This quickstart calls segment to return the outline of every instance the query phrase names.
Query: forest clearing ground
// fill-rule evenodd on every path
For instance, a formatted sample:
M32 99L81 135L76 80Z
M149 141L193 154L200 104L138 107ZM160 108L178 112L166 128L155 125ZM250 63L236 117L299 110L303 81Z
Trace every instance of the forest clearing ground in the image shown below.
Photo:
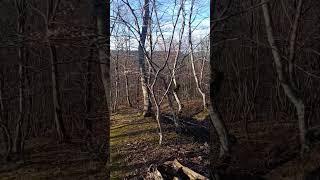
M138 110L124 108L111 116L111 179L138 179L145 175L150 165L159 165L166 161L170 161L176 158L185 165L199 173L208 176L209 157L209 147L203 143L198 142L191 136L180 135L175 133L173 125L163 122L164 132L164 142L162 146L158 145L158 138L157 124L154 118L143 118L140 114ZM287 166L292 162L298 161L298 153L299 149L296 125L294 121L279 121L275 122L265 121L250 121L248 125L248 138L245 132L243 120L234 122L226 122L230 132L236 136L238 142L234 147L233 156L227 169L226 173L231 175L235 174L241 177L269 177L266 179L281 179L280 175L283 171L287 171L288 176L299 173L302 171L290 171L291 168L296 169L293 165ZM207 112L202 112L198 102L190 102L186 106L182 115L187 119L197 120L201 125L208 125ZM214 145L212 154L218 154L219 146L217 137L212 137ZM216 161L212 159L214 166Z
M204 175L208 176L207 167L209 164L209 160L208 156L209 152L209 148L206 143L197 142L191 137L185 137L187 136L177 134L174 129L173 125L163 123L164 137L161 147L158 143L159 138L158 133L158 128L157 123L154 118L144 118L136 111L127 109L111 115L111 135L110 139L111 143L111 179L139 179L143 178L151 165L158 165L170 160L178 159L183 164Z
M105 162L98 160L94 160L90 154L83 148L83 143L79 140L72 140L72 142L67 144L58 144L53 138L42 137L44 138L31 139L31 142L27 142L27 144L25 155L25 160L23 164L15 163L11 163L6 165L0 164L0 180L9 180L13 179L32 180L44 179L61 180L68 180L73 179L82 180L93 179L91 180L100 179L102 180L107 179L108 175L105 168Z
M51 133L40 138L32 138L26 141L26 144L23 163L19 162L11 162L4 164L0 164L0 180L18 179L25 180L40 180L44 179L61 180L68 180L72 179L85 180L94 180L99 179L103 180L108 179L108 174L106 170L106 162L102 158L94 157L92 153L89 153L82 137L80 136L73 136L69 143L58 143ZM105 127L101 124L97 126L102 128L96 129L102 140L105 135L101 130ZM106 124L102 121L98 123Z
M245 126L243 121L233 122L228 122L226 123L231 133L236 136L238 142L233 146L232 157L226 170L225 168L225 173L231 175L235 175L239 178L246 177L245 179L262 177L267 180L302 180L304 175L309 172L318 171L320 174L320 152L319 154L320 146L316 144L305 158L300 160L299 147L299 141L298 130L296 121L291 120L275 121L259 121L255 120L248 123L248 133L245 132ZM213 154L218 154L218 149L214 147L217 152L210 152ZM213 164L216 161L212 160Z

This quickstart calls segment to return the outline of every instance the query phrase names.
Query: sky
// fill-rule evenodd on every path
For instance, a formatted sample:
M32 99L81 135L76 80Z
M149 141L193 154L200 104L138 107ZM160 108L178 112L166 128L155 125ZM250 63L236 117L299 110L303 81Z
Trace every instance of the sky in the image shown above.
M209 34L210 12L210 0L195 0L194 10L192 18L195 18L192 24L193 34L192 32L193 40L194 44L198 43L204 37ZM177 6L173 5L175 1L180 2L180 0L156 0L156 4L158 11L158 17L162 19L160 23L161 28L166 39L170 39L168 38L171 37L173 29L173 23L176 16L173 18L172 14L177 14L178 10ZM134 11L139 21L139 25L141 26L141 19L142 21L141 12L141 5L143 2L143 0L128 0ZM131 10L125 9L129 6L125 5L121 5L122 10L120 12L121 16L125 17L130 24L130 25L135 26L134 22L134 17L130 11ZM122 3L122 0L114 0L111 6L111 25L115 16L115 12L117 8L116 3ZM180 16L176 30L175 36L174 40L178 41L178 33L181 27L182 21L181 16ZM138 46L138 42L132 33L131 44L132 49L136 49ZM116 40L114 36L111 36L111 49L115 49L117 44ZM190 10L190 0L186 0L185 8L188 13ZM189 27L185 26L184 39L187 39L188 32L188 28ZM117 30L117 25L122 24L117 22L113 30L112 35L114 35ZM188 23L189 14L187 13L186 19L186 23ZM120 29L124 27L120 25L118 30L118 34L121 30ZM155 20L156 18L153 12L152 18ZM154 27L158 27L156 23L152 23ZM154 32L152 36L156 37L156 32ZM136 36L139 35L135 32Z

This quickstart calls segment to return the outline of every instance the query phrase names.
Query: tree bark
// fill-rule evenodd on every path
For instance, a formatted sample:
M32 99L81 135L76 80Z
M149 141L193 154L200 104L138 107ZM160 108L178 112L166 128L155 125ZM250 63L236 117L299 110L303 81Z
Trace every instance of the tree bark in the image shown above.
M50 37L50 33L49 25L51 29L52 27L53 29L54 25L50 25L50 21L55 19L55 14L59 6L60 1L58 0L55 4L53 0L48 0L47 2L46 15L43 15L43 13L39 12L42 16L45 23L46 37L46 44L48 48L49 52L51 73L51 83L52 87L51 88L53 108L54 117L54 122L55 124L59 142L61 143L67 140L69 140L68 139L63 121L61 106L60 91L58 77L58 65L57 54L55 45L51 42Z
M3 131L1 132L3 133L4 145L7 152L4 158L4 160L8 161L12 150L12 141L10 133L8 128L8 124L6 119L5 119L3 115L4 115L4 111L5 111L4 107L3 96L3 81L5 80L1 79L4 77L1 77L0 82L0 127Z
M91 132L92 132L92 123L89 119L89 116L91 112L92 106L92 72L92 62L91 62L93 59L93 49L91 49L90 52L89 58L87 62L87 66L86 79L87 79L86 86L86 92L85 99L86 97L85 104L86 112L86 116L84 124L85 124L85 128Z
M159 132L158 131L159 137L159 145L163 144L162 143L163 137L162 128L161 121L160 106L158 103L155 92L154 91L154 87L151 87L152 93L151 93L153 100L155 104L156 110L156 117L155 117L158 124ZM154 85L155 84L151 85L154 86Z
M291 34L289 42L289 65L288 70L289 68L289 74L290 80L292 87L296 90L298 89L298 85L296 80L294 68L294 63L296 55L296 41L297 39L299 22L302 10L303 0L299 0L298 3L297 10L294 18L294 22L292 26Z
M179 40L177 52L174 61L174 63L172 71L172 77L174 86L173 93L173 94L178 106L178 113L181 113L183 106L183 105L179 98L178 93L180 89L180 84L178 84L176 77L176 70L179 58L182 42L182 40L185 28L185 19L186 19L185 15L184 4L182 4L182 9L181 7L182 13L182 23L179 36Z
M212 125L213 125L218 135L220 143L220 156L221 158L229 155L230 154L231 146L230 135L227 128L226 127L221 114L218 109L216 97L219 90L220 89L223 78L223 73L218 71L216 65L217 67L216 62L218 62L214 60L214 53L218 53L214 51L215 47L214 46L214 38L215 34L213 32L213 28L210 28L210 104L207 105ZM216 8L217 2L213 0L211 0L211 6L210 11L211 9L210 20L210 26L211 26L215 25L213 23L216 17Z
M194 56L193 51L192 45L189 45L192 47L189 49L192 49L191 51L192 51L190 54L190 59L192 70L193 76L196 84L196 88L197 90L200 94L202 98L203 108L206 109L206 96L202 89L201 90L201 86L198 78L197 75L195 68L194 60ZM190 40L191 44L193 43L191 41L193 40Z
M132 104L130 99L129 86L129 82L127 73L125 73L125 81L126 95L126 100L129 107L132 107Z
M18 59L19 63L18 65L19 71L18 69L19 75L19 114L15 129L14 146L13 148L14 152L21 154L22 152L21 146L22 142L22 126L24 119L23 113L24 109L23 110L25 96L24 98L24 96L25 86L24 88L25 78L24 68L25 58L25 45L23 44L22 46L18 48ZM22 1L15 1L16 8L18 13L17 32L23 35L25 31L26 13L26 1L24 0L20 0Z
M140 76L143 98L143 116L146 117L151 116L151 104L150 95L147 84L147 75L145 65L145 57L144 50L147 33L149 17L149 0L144 0L144 7L143 22L142 29L140 35L140 43L138 49L138 60L139 64Z
M166 96L168 100L168 104L171 111L175 127L178 132L180 131L180 127L178 117L177 118L176 113L173 106L173 102L172 95L170 90L169 89L166 93ZM172 83L172 82L167 83L165 78L160 76L160 77L163 82L164 87L165 89L167 88L171 89ZM173 82L173 79L172 80Z
M6 124L4 124L1 120L0 118L0 129L4 130L3 131L4 139L6 143L6 155L4 156L4 160L7 161L8 161L12 150L12 144L10 132Z
M192 3L190 12L188 26L189 30L188 41L189 39L190 56L190 60L192 71L196 85L196 88L197 90L200 94L202 98L203 104L203 108L206 109L206 96L202 89L195 69L194 58L194 52L192 38L192 28L191 30L192 16L194 0L192 0Z
M108 15L110 11L110 3L107 2L103 0L92 0L96 17L98 40L97 46L99 55L100 68L102 81L103 83L104 91L106 106L106 127L107 133L105 139L107 145L105 151L105 155L107 160L107 164L109 164L110 156L109 157L110 151L109 147L110 131L110 107L111 99L110 95L111 89L110 90L111 85L110 74L110 22L108 18ZM108 173L109 172L110 168L107 168Z
M19 114L17 123L16 124L15 131L14 144L13 151L17 153L21 153L21 148L22 132L22 125L24 117L23 114L24 87L24 74L23 72L24 70L22 62L23 62L23 48L19 48L18 52L19 60L19 110L18 114Z
M65 128L62 115L61 103L60 92L58 77L58 71L56 47L48 39L48 46L49 46L51 70L52 95L54 116L54 120L56 127L57 134L58 136L59 142L63 142L67 140L68 139L67 137Z
M119 80L120 82L119 73L119 50L117 50L117 52L115 62L115 87L114 91L115 89L115 94L113 107L113 111L116 112L118 107L119 99Z
M131 99L130 98L129 84L129 80L127 68L127 60L128 62L127 58L125 61L124 68L125 83L126 93L126 97L127 105L130 107L132 107ZM128 40L126 43L126 48L128 57L130 58L131 47L130 36Z
M211 70L210 75L211 73L210 80L210 105L207 105L211 121L218 135L220 142L220 157L222 157L230 154L230 150L231 146L230 137L229 133L226 127L221 114L218 109L217 105L216 98L218 91L217 89L221 86L221 80L217 75L216 70L214 70L213 59L210 59L210 68Z

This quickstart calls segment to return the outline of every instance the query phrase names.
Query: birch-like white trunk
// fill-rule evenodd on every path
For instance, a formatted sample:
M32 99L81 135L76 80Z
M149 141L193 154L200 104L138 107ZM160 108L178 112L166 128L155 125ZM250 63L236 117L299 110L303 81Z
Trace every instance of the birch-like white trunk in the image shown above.
M283 65L281 61L281 57L279 49L275 41L271 14L270 13L268 2L267 0L261 0L262 5L262 9L264 18L266 31L268 39L269 44L271 48L278 78L285 93L289 100L292 102L296 109L298 120L300 135L301 153L303 154L308 148L305 137L306 135L305 114L305 106L303 100L295 90L287 75L284 71Z
M188 28L189 32L188 37L190 53L190 60L193 76L196 84L196 88L197 90L200 94L202 98L203 104L203 108L206 109L206 96L202 89L201 90L201 85L198 77L197 74L195 67L195 61L193 45L192 38L192 27L191 29L192 18L193 8L194 0L192 0L191 8L189 17Z

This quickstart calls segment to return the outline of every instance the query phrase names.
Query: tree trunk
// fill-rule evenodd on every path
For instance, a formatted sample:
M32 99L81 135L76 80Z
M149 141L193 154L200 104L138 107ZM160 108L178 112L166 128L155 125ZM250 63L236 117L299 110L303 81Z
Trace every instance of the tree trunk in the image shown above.
M11 153L12 147L12 142L10 132L9 132L7 120L5 119L3 115L4 115L4 106L2 94L3 94L3 81L5 80L1 79L4 77L1 77L0 82L0 127L2 130L4 142L4 145L7 152L4 158L5 161L8 161Z
M24 118L23 114L24 96L24 91L25 75L24 71L25 53L25 45L22 45L22 46L18 48L18 52L19 70L18 69L19 75L19 114L15 129L14 146L13 148L14 152L18 153L18 154L22 153L21 145L22 141L22 125ZM19 1L16 1L16 7L18 14L17 31L18 33L23 35L25 31L26 11L26 2L23 0Z
M129 107L132 107L132 105L130 97L129 84L129 80L127 68L127 60L128 62L127 58L125 61L124 68L125 83L126 93L126 100ZM130 36L127 42L126 41L126 46L127 54L130 60L131 50L131 45Z
M220 143L220 158L227 156L230 154L231 146L230 135L227 128L226 127L221 114L219 111L216 100L217 94L221 86L221 85L223 78L223 73L216 70L216 62L218 62L214 60L214 48L215 50L214 43L214 39L215 33L214 35L213 30L211 27L210 32L210 93L210 104L207 105L211 122L215 129L218 135ZM216 13L216 9L217 2L212 0L211 0L211 4L210 25L213 26L213 21L215 20L216 16L215 11Z
M91 48L89 58L87 62L87 68L86 77L87 81L86 88L86 98L85 102L86 114L85 122L84 122L86 130L90 130L88 131L92 132L92 122L89 120L89 116L91 112L92 102L92 67L93 54L93 50Z
M183 105L179 98L178 93L180 89L180 84L178 84L176 77L176 70L179 58L182 43L182 39L184 34L185 26L185 22L186 18L185 15L184 4L182 4L182 9L181 7L182 13L182 23L179 36L179 39L177 52L174 60L174 64L172 72L172 77L174 86L173 93L175 99L178 106L178 113L181 113L183 106Z
M115 61L115 79L116 77L115 82L115 94L113 107L113 111L116 112L118 107L119 99L119 80L120 82L119 75L119 66L118 68L119 64L118 62L119 60L119 51L118 49Z
M194 57L192 51L190 55L190 60L192 68L192 71L196 85L196 88L197 90L200 94L202 98L203 108L206 109L206 96L204 92L202 91L199 80L198 79L197 74L195 68L194 61Z
M225 125L221 114L218 109L216 102L216 97L218 92L217 89L221 86L220 82L222 82L217 77L216 73L214 69L214 65L211 61L213 61L211 58L210 62L211 68L210 66L211 71L210 74L211 74L210 79L210 105L207 105L208 107L209 114L211 119L211 123L212 123L218 135L220 142L220 157L222 157L229 154L231 145L229 132L228 131Z
M161 122L160 106L158 103L157 98L156 100L156 95L154 91L154 87L151 87L152 91L152 93L151 93L156 109L156 120L158 124L159 132L158 131L159 137L159 145L161 145L162 144L163 136Z
M125 75L125 81L126 95L126 100L129 107L132 107L132 104L130 98L129 87L128 76L126 72Z
M56 48L49 38L49 31L50 31L49 27L50 23L49 20L54 20L55 18L55 14L59 6L59 2L58 0L56 4L51 0L47 0L46 18L47 18L45 22L46 30L46 42L49 49L50 63L51 69L52 101L53 105L54 121L56 127L56 131L58 136L58 139L60 143L67 141L69 137L67 136L63 120L62 114L61 103L60 86L58 79L59 75L58 68L58 60ZM52 24L50 28L54 28L54 24L53 26Z
M24 89L24 80L23 82L24 77L22 61L23 61L23 51L20 47L18 51L19 61L19 83L19 110L18 114L19 114L17 123L16 124L15 131L14 144L13 151L16 153L21 153L21 146L22 134L21 130L22 132L23 115L23 111Z
M180 131L180 127L178 117L177 119L176 113L173 106L173 101L171 92L170 90L172 85L171 81L169 84L167 83L165 78L164 77L160 77L163 82L165 90L166 88L170 89L166 92L166 96L168 100L168 104L171 112L172 114L173 119L175 127L178 132Z
M65 127L63 121L61 105L60 91L58 79L57 57L56 48L53 44L52 45L49 39L48 42L49 50L50 54L50 58L51 62L50 61L51 66L52 94L54 116L54 120L56 127L57 134L58 136L59 142L63 142L67 140L66 132Z
M4 93L2 93L3 89L2 90L3 86L3 81L5 81L1 78L3 78L1 75L0 80L0 122L2 122L6 127L7 125L7 124L4 119L3 117L4 111L4 106L2 94ZM7 146L8 146L8 142L6 141L7 137L6 133L3 130L2 134L3 132L3 138L5 142L4 145L6 146L5 148L5 149L9 148Z
M143 24L140 36L140 43L138 49L138 58L140 74L142 91L143 95L143 116L146 117L151 116L151 104L149 92L147 85L147 77L145 65L145 53L144 55L145 40L146 40L149 17L149 0L145 0L144 3L144 7Z
M180 86L181 85L176 84L178 85L175 85L175 88L173 92L174 97L178 106L178 113L181 113L183 106L183 104L182 104L178 95L178 90Z
M190 45L191 47L190 46L191 51L190 55L190 59L192 70L193 76L196 84L196 88L197 90L200 94L202 98L203 108L206 109L206 96L204 92L202 91L200 83L198 78L197 75L195 68L194 59L192 44L191 39L191 37L189 43L191 43Z
M12 142L10 132L6 124L4 124L1 120L0 118L0 129L2 129L4 137L4 139L6 143L6 155L4 156L4 160L7 161L8 161L12 150Z
M110 4L105 1L101 0L93 0L94 10L96 16L97 24L98 41L97 45L99 56L100 68L102 81L103 83L104 91L106 106L106 127L107 133L105 139L107 145L105 151L105 155L108 163L110 159L109 156L110 148L109 150L110 128L110 102L111 104L110 98L111 87L110 72L110 22L108 18L108 15L110 11ZM109 169L106 170L109 171Z
M200 83L195 69L194 58L194 53L192 39L192 31L191 27L192 19L192 15L194 0L192 1L191 12L189 16L189 24L188 29L189 27L189 33L188 38L190 50L190 60L192 71L196 85L196 88L197 90L201 95L203 103L203 108L206 109L206 96L204 92L202 91Z
M290 83L289 79L285 73L284 74L283 66L281 60L281 56L279 52L279 49L275 42L273 29L272 20L269 9L268 2L267 0L261 0L262 4L263 2L262 9L265 22L267 35L268 39L272 52L276 69L277 74L282 87L286 95L289 99L294 105L296 109L297 113L299 127L300 133L301 153L303 154L307 149L308 151L308 146L305 139L306 131L305 118L305 107L304 103L302 99L292 86L292 83Z
M294 18L294 22L292 26L291 34L289 42L289 68L288 66L289 72L289 74L291 85L296 91L298 89L298 85L296 80L294 68L294 63L296 55L296 42L298 33L298 29L300 17L302 12L303 0L299 0L298 3L297 10Z
M25 130L22 135L22 139L21 146L22 151L24 151L24 147L26 139L27 139L30 134L31 128L31 116L33 104L33 100L31 82L31 73L30 73L28 68L25 68L25 75L26 87L28 90L26 94L28 106L26 114L27 114L25 122ZM25 55L25 63L27 67L31 65L29 61L30 61L29 54L29 49L27 45ZM22 155L23 157L23 154Z

